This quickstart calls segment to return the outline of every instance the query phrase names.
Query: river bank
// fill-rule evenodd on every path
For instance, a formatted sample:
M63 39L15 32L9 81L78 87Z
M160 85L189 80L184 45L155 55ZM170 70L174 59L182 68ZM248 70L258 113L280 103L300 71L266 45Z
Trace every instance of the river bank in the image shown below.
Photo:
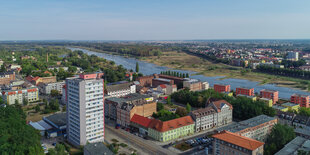
M275 90L279 91L279 97L285 99L289 99L292 94L297 93L297 94L310 95L310 93L299 89L284 86L282 87L273 83L266 83L270 81L264 80L265 83L252 80L249 80L241 78L230 78L223 76L208 76L200 74L191 70L185 70L185 68L172 69L172 67L170 68L159 65L153 64L155 63L150 63L142 58L140 60L130 57L125 57L117 55L112 55L105 52L97 52L80 48L66 47L72 50L80 50L89 55L95 55L104 58L108 60L113 61L118 65L121 65L127 69L131 69L134 70L138 61L141 74L148 75L156 73L159 73L163 71L172 70L183 73L189 73L191 78L199 79L200 80L209 82L211 88L215 84L227 84L231 85L231 89L234 90L238 87L243 87L254 88L255 92L259 93L260 90L264 89L268 89ZM244 74L247 75L252 74L253 76L253 72L248 74ZM280 79L276 81L281 82ZM162 55L161 57L158 59L162 59ZM269 80L273 80L271 77ZM177 53L174 53L174 57L175 55ZM205 61L204 59L200 61ZM197 60L192 61L196 62ZM288 84L287 82L284 83Z
M266 84L275 84L282 87L287 87L304 91L309 91L308 88L307 81L295 78L277 76L275 75L271 75L263 73L253 72L248 71L240 67L230 66L225 64L219 63L214 63L202 58L184 53L185 52L170 51L172 52L163 52L162 56L158 56L142 57L137 59L144 61L168 68L179 70L188 70L196 72L195 75L202 75L210 77L223 77L219 79L227 79L231 78L238 79L243 79L257 82L261 85ZM110 54L117 55L116 53L106 51L102 51L97 49L82 47L75 47L77 48L81 48L97 52ZM120 55L128 58L133 58L132 56L126 55Z

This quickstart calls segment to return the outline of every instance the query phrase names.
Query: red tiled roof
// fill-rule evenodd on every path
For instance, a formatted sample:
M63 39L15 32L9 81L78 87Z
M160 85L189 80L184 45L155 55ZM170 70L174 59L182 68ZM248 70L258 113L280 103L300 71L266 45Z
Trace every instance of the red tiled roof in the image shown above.
M161 88L165 88L168 87L164 84L161 84L160 86Z
M163 122L159 120L153 119L149 126L149 128L155 129L156 130L160 132L163 132L179 128L180 127L181 127L193 124L194 122L191 117L192 116L186 116L179 118Z
M35 77L31 80L36 81L41 77L37 76Z
M220 140L236 145L247 149L252 151L264 145L264 143L247 137L241 136L235 133L233 133L225 130L221 132L212 136L213 137Z
M148 128L148 127L152 120L146 117L141 116L136 114L135 113L131 119L131 122L133 122L142 126Z
M233 106L225 100L217 100L219 101L214 101L213 103L219 111L221 109L221 105L222 103L227 104L232 110Z
M27 76L26 79L27 81L31 82L33 79L33 77L31 76Z

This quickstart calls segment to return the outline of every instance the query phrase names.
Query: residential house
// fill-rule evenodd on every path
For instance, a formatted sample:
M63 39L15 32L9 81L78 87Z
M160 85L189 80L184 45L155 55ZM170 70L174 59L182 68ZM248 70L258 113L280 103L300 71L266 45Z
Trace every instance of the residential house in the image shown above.
M151 122L148 128L148 136L158 141L163 142L164 142L180 138L181 137L189 135L194 133L194 122L191 117L192 116L183 116L185 117L177 118L172 120L166 121L162 121L154 119Z
M223 131L213 135L211 136L214 138L213 143L213 155L227 155L229 154L234 155L232 154L241 155L263 155L264 149L264 143L238 134L227 131Z
M264 115L260 115L246 120L236 123L220 128L216 129L216 131L220 132L225 130L250 138L261 141L265 141L272 130L273 126L278 123L278 122L277 118Z

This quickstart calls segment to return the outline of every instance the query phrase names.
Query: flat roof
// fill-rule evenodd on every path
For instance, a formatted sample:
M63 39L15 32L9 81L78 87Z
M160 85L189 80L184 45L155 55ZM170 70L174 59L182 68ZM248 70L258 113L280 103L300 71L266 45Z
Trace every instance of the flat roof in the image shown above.
M298 104L290 103L291 102L288 102L281 104L285 106L291 106L289 107L296 106L300 106Z
M66 113L57 113L46 117L42 117L44 118L42 119L46 121L56 128L60 128L66 126L67 122L66 122L67 120Z
M298 152L298 150L310 151L310 140L304 138L299 136L298 136L295 138L287 144L279 151L274 155L288 155L297 154Z
M277 105L273 105L272 108L279 110L286 109L288 107L285 107Z
M275 117L271 117L266 115L261 115L254 117L234 124L233 124L220 128L216 129L217 131L221 131L225 130L235 133L233 132L238 132L248 128L257 126L264 123L277 119Z
M109 150L107 146L105 146L102 142L99 142L95 143L90 143L84 146L84 152L86 151L91 155L114 155L112 151Z

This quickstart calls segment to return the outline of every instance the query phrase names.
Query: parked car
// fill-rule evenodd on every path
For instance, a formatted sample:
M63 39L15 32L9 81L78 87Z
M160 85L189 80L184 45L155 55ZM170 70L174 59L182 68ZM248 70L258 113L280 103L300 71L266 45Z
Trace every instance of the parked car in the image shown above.
M116 124L115 129L119 129L120 128L120 124Z

